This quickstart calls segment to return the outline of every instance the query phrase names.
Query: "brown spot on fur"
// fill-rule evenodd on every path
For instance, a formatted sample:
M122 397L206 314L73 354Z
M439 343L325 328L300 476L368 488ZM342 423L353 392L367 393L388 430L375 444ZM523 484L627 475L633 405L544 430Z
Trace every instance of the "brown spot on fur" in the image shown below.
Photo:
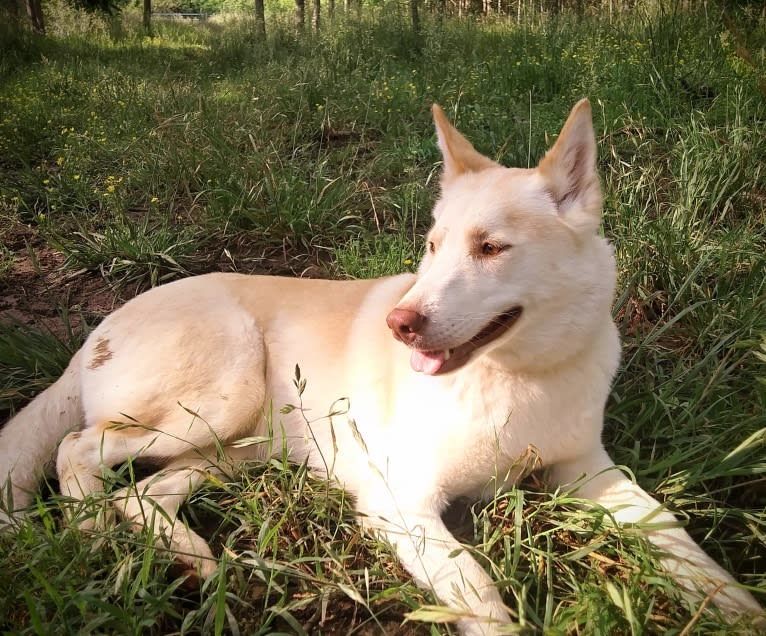
M99 338L94 348L94 355L88 367L89 369L94 370L101 366L113 356L113 352L109 348L110 340L103 338Z

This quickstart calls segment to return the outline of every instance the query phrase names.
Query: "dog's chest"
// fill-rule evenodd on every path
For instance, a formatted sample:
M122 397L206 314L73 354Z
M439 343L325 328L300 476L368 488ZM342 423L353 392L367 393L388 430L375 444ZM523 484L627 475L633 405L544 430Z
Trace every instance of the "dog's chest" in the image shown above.
M483 496L506 484L512 484L530 470L565 460L600 442L602 401L586 387L575 387L570 379L553 376L535 379L485 372L472 374L451 383L433 384L405 400L408 408L396 414L397 423L394 428L413 441L421 462L427 462L440 489L450 497L460 495Z

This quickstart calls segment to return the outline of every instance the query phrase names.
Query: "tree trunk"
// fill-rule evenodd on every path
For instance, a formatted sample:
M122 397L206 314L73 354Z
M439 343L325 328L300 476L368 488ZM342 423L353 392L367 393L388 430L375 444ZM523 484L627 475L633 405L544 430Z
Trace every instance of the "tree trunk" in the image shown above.
M418 0L409 0L410 10L411 19L413 32L417 35L420 31L420 22L418 6Z
M294 22L295 28L297 32L302 32L304 28L305 20L305 0L295 0L295 7Z
M332 21L334 16L335 6L335 0L328 0L328 17L330 21Z
M320 4L321 0L313 0L312 21L312 30L318 33L320 28L320 11L321 9Z
M152 7L151 0L143 0L143 11L142 22L144 30L147 34L151 34L151 23Z
M40 33L44 33L45 29L43 15L41 7L41 0L25 0L26 11L32 23L34 29Z
M255 20L256 32L262 35L265 35L265 21L264 0L255 0Z

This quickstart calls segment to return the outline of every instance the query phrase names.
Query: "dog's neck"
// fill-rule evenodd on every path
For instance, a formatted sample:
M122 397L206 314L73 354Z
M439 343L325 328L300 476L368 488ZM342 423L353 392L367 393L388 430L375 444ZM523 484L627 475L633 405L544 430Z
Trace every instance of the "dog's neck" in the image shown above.
M515 376L542 376L571 369L575 370L593 360L611 360L615 369L610 371L610 375L614 373L619 358L619 337L609 309L603 311L598 319L587 324L579 324L575 330L570 330L569 326L553 322L549 325L536 324L533 329L526 329L524 324L518 326L518 330L509 341L485 353L475 360L472 364L483 365L497 373L508 373Z

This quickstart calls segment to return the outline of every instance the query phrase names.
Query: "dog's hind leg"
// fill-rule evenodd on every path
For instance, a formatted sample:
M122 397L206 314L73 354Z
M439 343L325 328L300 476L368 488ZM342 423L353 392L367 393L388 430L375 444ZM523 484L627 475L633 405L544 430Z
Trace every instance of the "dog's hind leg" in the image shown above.
M196 455L197 460L204 459L209 466L216 463L217 443L219 447L232 439L220 440L215 431L224 427L216 428L200 417L179 405L164 411L156 409L157 417L147 418L159 424L150 427L121 415L122 422L109 421L102 424L92 425L66 436L59 447L57 469L62 494L76 500L81 500L91 494L102 490L102 470L121 464L129 460L145 460L155 465L173 465L175 458ZM251 400L250 409L242 409L243 400L221 401L215 419L217 423L230 422L234 431L240 434L256 419L256 400ZM77 521L85 527L93 527L94 519L88 516Z
M169 542L169 548L181 563L206 577L216 568L216 562L206 542L176 518L178 508L211 472L219 472L218 463L224 460L213 443L214 437L201 426L186 428L190 439L182 439L148 427L118 424L111 427L96 427L69 434L60 446L57 467L62 493L74 500L80 500L103 489L101 475L102 467L114 466L131 458L166 461L166 457L177 457L167 463L166 468L113 495L113 503L118 512L137 527L149 527L161 542L163 535ZM75 519L80 529L91 530L96 526L98 517L91 508ZM75 507L72 503L68 512L75 516Z
M554 484L573 487L574 494L593 501L605 507L619 524L637 524L650 542L661 550L660 561L669 574L686 590L710 598L730 620L749 615L755 618L759 626L766 626L766 619L760 606L750 593L738 586L734 579L699 547L686 531L680 527L677 518L618 469L603 449L599 449L590 455L568 463L554 466L551 475Z
M101 489L101 468L117 466L130 459L143 458L161 466L167 465L176 458L203 451L215 453L215 448L250 434L262 416L263 385L255 380L263 375L263 362L257 360L225 378L231 386L223 396L215 385L224 383L216 376L195 378L198 383L206 383L207 390L188 391L188 396L183 396L184 386L175 387L171 394L179 394L181 403L150 390L144 379L141 385L133 378L122 380L129 390L121 392L111 389L113 394L103 399L110 378L91 382L90 391L84 395L85 427L67 435L59 446L57 468L62 493L75 499L80 499ZM144 393L151 396L147 399L133 397ZM184 404L195 405L192 410Z
M114 422L101 426L94 426L70 433L62 441L59 447L57 459L57 472L62 494L76 500L80 500L102 489L102 467L110 467L123 463L129 459L142 458L162 461L183 455L193 448L210 448L213 442L213 434L200 429L205 425L195 424L185 431L196 429L189 440L181 438L177 433L168 433L161 429L136 423L127 424ZM163 429L171 429L175 427L163 426Z
M221 471L207 460L200 460L198 456L179 459L165 469L115 493L113 503L123 517L134 524L136 529L149 528L158 544L164 541L167 548L179 562L191 571L205 578L212 574L218 564L206 541L176 517L178 509L188 498L211 474Z

